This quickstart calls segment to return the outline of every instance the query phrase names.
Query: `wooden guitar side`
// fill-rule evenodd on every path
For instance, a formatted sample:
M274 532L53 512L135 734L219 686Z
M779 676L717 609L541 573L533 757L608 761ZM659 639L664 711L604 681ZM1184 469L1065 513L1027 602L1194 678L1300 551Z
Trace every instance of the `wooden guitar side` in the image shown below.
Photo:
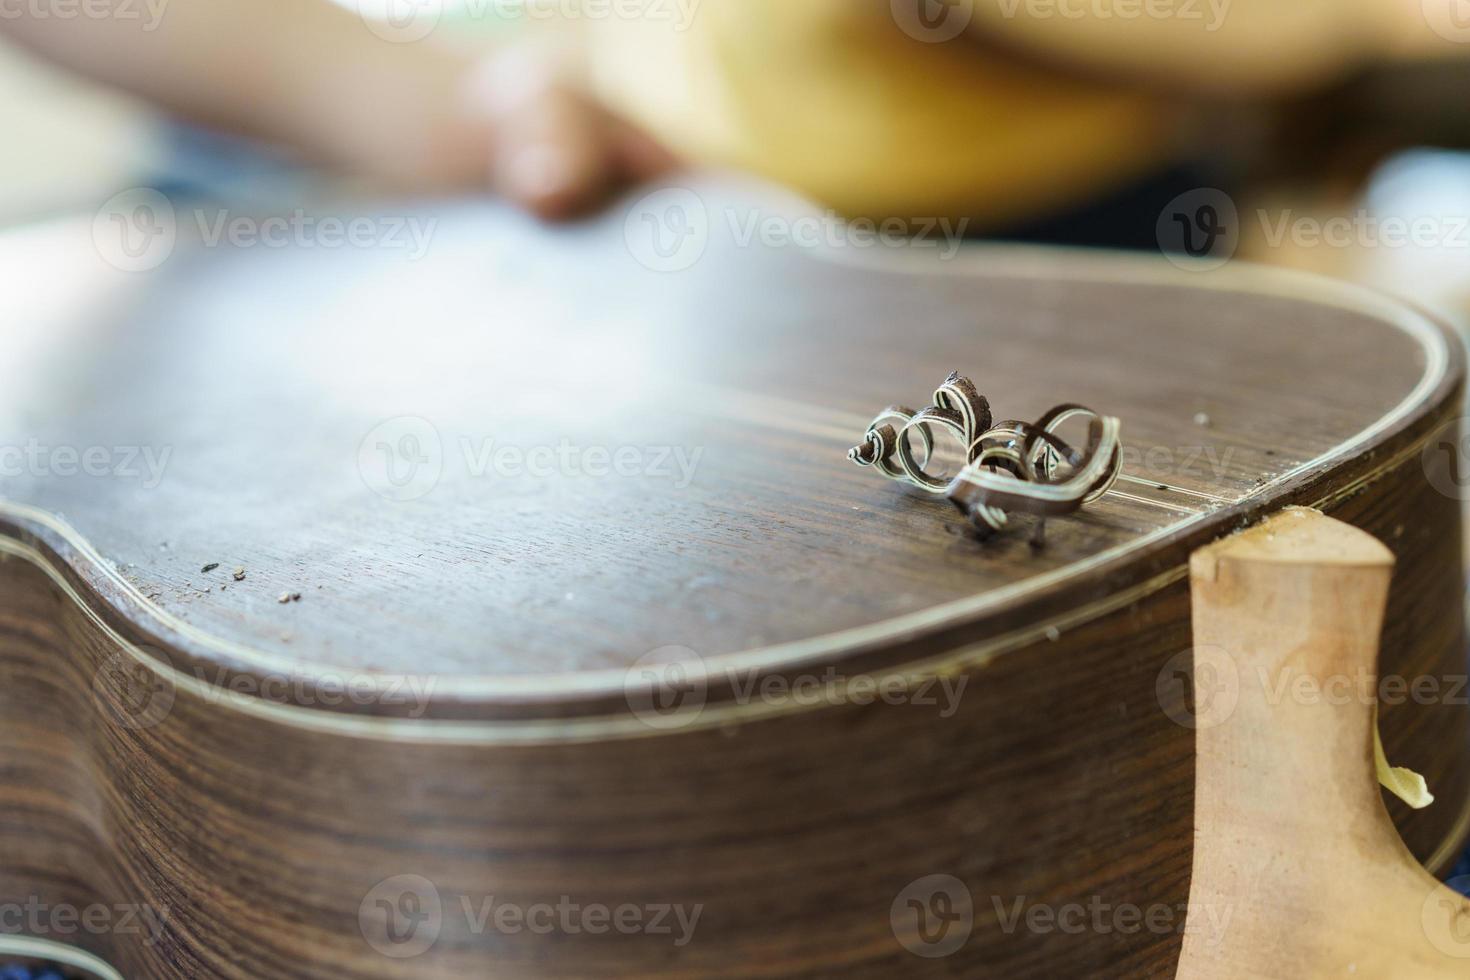
M1383 620L1384 674L1450 685L1465 673L1457 448L1463 369L1457 340L1404 305L1318 280L1233 268L1198 272L1116 257L1025 250L839 254L729 239L728 229L786 214L777 199L700 185L684 189L709 212L710 242L700 261L675 273L640 266L627 245L639 202L584 227L552 233L485 205L446 203L423 261L376 251L211 247L181 230L175 253L154 273L125 276L99 260L90 222L66 222L0 237L0 262L27 286L1 296L0 447L49 447L46 462L0 478L0 908L131 908L157 927L64 930L48 915L0 930L85 950L131 978L663 977L1171 976L1190 884L1196 762L1188 559L1193 550L1292 504L1316 507L1381 539L1399 560ZM883 405L923 402L953 369L972 375L1001 417L1030 418L1074 400L1123 419L1125 478L1081 514L1051 521L1039 550L1027 522L987 543L970 536L953 507L852 467L845 455ZM1389 757L1429 778L1435 806L1389 811L1416 861L1439 873L1463 851L1470 814L1469 708L1448 696L1383 705ZM496 471L496 449L641 451L642 470L625 477ZM162 479L90 478L60 465L55 447L170 449ZM420 487L381 463L423 458L432 435L442 470ZM585 910L546 931L493 917L569 905ZM587 928L587 908L654 917L660 928ZM703 450L692 473L658 471L659 449Z

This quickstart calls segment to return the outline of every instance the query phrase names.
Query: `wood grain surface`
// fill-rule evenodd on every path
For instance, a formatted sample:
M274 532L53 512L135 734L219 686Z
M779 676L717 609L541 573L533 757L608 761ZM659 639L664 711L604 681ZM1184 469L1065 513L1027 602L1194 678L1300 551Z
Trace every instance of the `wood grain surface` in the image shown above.
M197 204L177 202L178 244L157 270L120 273L89 222L63 222L0 238L18 287L0 299L8 348L0 372L0 753L0 900L129 904L167 911L155 942L112 930L64 937L136 976L449 977L487 971L506 976L1169 975L1179 948L1177 931L1007 928L1000 910L1033 905L1180 906L1188 897L1193 733L1188 725L1186 556L1192 548L1286 503L1314 504L1385 539L1401 560L1385 624L1385 672L1451 684L1464 673L1460 523L1454 452L1462 371L1458 345L1426 318L1387 300L1308 278L1074 252L741 244L745 218L793 222L792 204L713 183L688 191L708 222L702 254L688 269L647 268L637 200L582 228L550 231L487 205L417 204L382 214L435 222L428 249L210 246L193 233ZM1001 417L1033 418L1067 400L1122 418L1126 473L1111 494L1075 517L1049 521L1044 549L1028 546L1028 526L981 544L950 506L851 466L844 457L875 412L894 401L920 406L951 369L973 377ZM1463 841L1470 786L1463 698L1384 706L1390 757L1426 773L1440 800L1430 811L1393 814L1419 859L1441 868ZM522 909L558 901L703 910L686 945L659 933L499 930L462 913L491 896ZM906 889L933 890L935 874L959 880L973 931L943 957L913 934ZM406 913L402 875L430 883L441 904L430 947L403 959L385 930Z

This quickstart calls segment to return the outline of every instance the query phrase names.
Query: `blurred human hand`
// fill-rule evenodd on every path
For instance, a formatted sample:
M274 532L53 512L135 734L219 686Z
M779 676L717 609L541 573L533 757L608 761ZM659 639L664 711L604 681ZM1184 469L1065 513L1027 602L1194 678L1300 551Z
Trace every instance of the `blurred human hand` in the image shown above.
M560 54L532 44L503 49L487 57L468 75L464 95L471 137L470 152L481 154L482 173L493 191L545 219L558 220L584 215L622 187L660 175L676 166L675 156L646 133L602 104L578 82Z
M359 14L328 0L214 0L173 6L154 30L139 31L125 18L61 18L37 16L29 7L14 17L0 17L0 32L66 67L149 100L184 117L296 150L303 157L383 181L409 191L495 191L544 218L566 218L587 211L624 183L653 177L673 165L673 158L638 129L600 104L577 79L576 68L586 61L575 30L517 37L488 53L453 43L390 43L370 29Z

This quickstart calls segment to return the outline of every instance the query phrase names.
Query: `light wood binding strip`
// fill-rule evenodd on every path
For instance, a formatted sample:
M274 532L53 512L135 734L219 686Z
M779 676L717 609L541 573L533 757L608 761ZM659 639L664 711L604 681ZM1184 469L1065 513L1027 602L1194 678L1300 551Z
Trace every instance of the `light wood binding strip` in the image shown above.
M1394 559L1388 549L1368 534L1316 512L1294 507L1241 534L1197 551L1191 560L1196 682L1214 692L1197 703L1196 833L1189 915L1178 977L1188 980L1347 976L1413 978L1464 977L1470 970L1470 902L1441 884L1419 866L1391 823L1374 770L1375 699L1355 692L1376 690L1378 646ZM1334 679L1348 679L1352 697L1331 697Z
M99 980L124 980L122 974L100 958L76 947L44 939L13 935L0 935L0 956L19 957L30 959L43 959L52 963L83 971Z

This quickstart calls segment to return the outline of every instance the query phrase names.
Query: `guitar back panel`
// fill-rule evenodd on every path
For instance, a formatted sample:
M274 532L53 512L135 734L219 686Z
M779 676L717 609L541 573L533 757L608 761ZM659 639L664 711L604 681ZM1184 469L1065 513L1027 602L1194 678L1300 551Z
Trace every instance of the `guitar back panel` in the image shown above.
M1436 697L1384 704L1389 757L1426 774L1440 802L1394 816L1420 859L1443 867L1467 834L1466 707L1449 689L1464 672L1457 421L1462 369L1457 343L1421 314L1348 287L1260 270L1181 268L1100 254L916 245L906 252L741 243L743 223L788 214L771 201L707 185L708 244L692 267L666 272L639 264L622 214L557 233L488 206L444 205L422 258L397 249L208 246L182 209L175 253L155 272L123 275L100 260L89 227L62 224L9 235L0 252L32 287L3 298L10 353L0 367L0 546L0 896L141 906L159 919L154 933L62 936L139 976L461 976L493 962L508 975L791 976L989 969L1005 975L1170 974L1180 939L1175 929L1040 931L1013 914L1034 906L1175 907L1188 898L1194 698L1210 694L1190 673L1186 557L1194 547L1288 503L1317 506L1384 539L1399 559L1385 630L1385 672L1439 683ZM1123 420L1124 475L1102 500L1047 524L1040 548L1030 517L982 542L949 503L846 462L872 416L892 402L924 407L950 370L972 376L999 418L1035 419L1058 402L1078 402ZM688 935L498 928L472 913L490 896L523 909L557 902L702 911ZM936 874L958 878L968 934L950 950L942 916L925 925Z

